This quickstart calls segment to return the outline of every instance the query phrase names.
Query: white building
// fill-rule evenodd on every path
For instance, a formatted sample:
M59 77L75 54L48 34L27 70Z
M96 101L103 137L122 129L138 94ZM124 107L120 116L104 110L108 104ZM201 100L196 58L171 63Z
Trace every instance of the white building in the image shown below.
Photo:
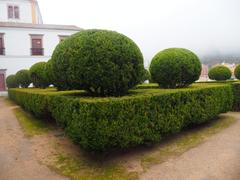
M43 24L41 13L38 4L37 0L0 0L0 91L4 91L6 89L5 80L7 76L11 74L15 74L19 70L24 69L28 69L32 65L37 62L42 61L46 61L50 59L54 49L59 42L65 38L81 30L78 26L56 25L51 25Z

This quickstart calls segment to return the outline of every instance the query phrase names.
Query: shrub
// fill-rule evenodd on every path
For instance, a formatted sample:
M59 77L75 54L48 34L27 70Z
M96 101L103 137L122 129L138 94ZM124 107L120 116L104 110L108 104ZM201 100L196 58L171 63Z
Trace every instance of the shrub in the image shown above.
M15 75L9 75L6 79L6 83L8 88L15 88L19 87L19 84L18 83Z
M240 79L240 64L235 68L234 73L234 74L237 79Z
M144 69L144 73L141 83L143 83L148 80L150 81L151 77L151 76L148 70L146 69Z
M66 95L71 94L73 95L79 93L79 91L57 91L53 88L46 89L42 90L37 89L37 90L31 88L28 89L12 89L8 91L8 94L10 99L15 101L18 105L22 106L24 109L32 113L37 117L41 118L45 118L49 119L51 117L51 113L49 111L49 103L51 98L58 95ZM62 106L61 109L64 109Z
M84 30L72 36L61 43L57 46L52 56L53 64L53 74L56 81L56 86L59 89L83 89L96 96L117 96L126 94L129 89L141 82L143 74L143 57L141 51L133 41L127 37L116 32L104 30Z
M217 65L219 66L216 66L210 69L208 75L210 79L219 81L222 80L226 80L230 79L232 74L230 70L230 69L225 66L221 65Z
M236 83L232 83L233 94L234 98L233 105L233 110L236 111L240 111L240 82L234 82Z
M201 72L201 64L199 58L192 52L186 49L178 48L171 48L162 51L155 55L151 63L150 68L150 72L152 77L152 81L158 83L161 87L168 88L177 88L186 87L193 83L194 81L198 80Z
M46 72L46 64L48 63L44 62L40 62L35 64L30 68L30 76L32 80L34 86L38 88L45 88L49 86L50 85Z
M16 79L18 84L23 88L29 88L27 87L31 84L31 80L30 73L28 70L21 70L17 72L16 75Z
M47 78L49 82L49 84L50 84L54 85L55 83L54 84L55 81L53 77L53 73L52 60L51 59L47 62L46 66L46 70L45 68Z
M57 123L63 126L68 136L69 136L84 149L92 151L107 151L113 148L127 148L143 144L155 143L161 141L161 139L169 134L179 132L184 128L189 126L203 123L213 119L220 113L228 111L232 108L233 100L231 85L199 85L195 85L191 88L178 90L144 89L130 90L133 94L129 96L114 98L93 98L85 97L78 91L78 96L74 95L70 96L72 91L69 91L70 95L66 96L59 94L60 92L53 94L45 92L41 93L32 90L16 89L10 89L9 94L10 98L16 101L26 109L33 110L41 114L40 111L45 112L51 112L51 115L56 119Z

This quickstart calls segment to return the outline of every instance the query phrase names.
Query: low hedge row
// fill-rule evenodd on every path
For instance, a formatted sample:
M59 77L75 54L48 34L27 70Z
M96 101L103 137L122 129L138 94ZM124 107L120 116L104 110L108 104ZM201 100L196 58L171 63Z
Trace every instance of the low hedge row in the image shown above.
M15 101L15 102L26 110L30 112L37 117L42 118L47 118L52 115L51 114L49 110L49 105L51 98L57 96L57 95L61 95L76 94L82 92L80 91L56 91L56 89L52 88L46 89L30 88L26 89L22 88L21 89L15 88L13 89L9 89L8 91L8 95L11 100Z
M130 95L119 98L96 98L86 97L81 94L82 92L44 92L29 90L9 89L9 97L27 110L39 116L51 115L61 126L65 128L67 134L78 144L85 149L93 151L104 151L115 148L128 148L142 144L159 142L164 137L169 134L176 133L189 126L206 122L216 117L218 114L226 112L232 109L233 101L233 94L236 95L232 89L240 86L236 84L232 85L208 85L194 85L193 87L185 89L164 90L160 89L140 89L132 90ZM233 104L240 104L240 100L237 102Z
M231 84L232 86L234 99L233 103L233 107L232 110L235 111L240 111L240 82L236 82Z

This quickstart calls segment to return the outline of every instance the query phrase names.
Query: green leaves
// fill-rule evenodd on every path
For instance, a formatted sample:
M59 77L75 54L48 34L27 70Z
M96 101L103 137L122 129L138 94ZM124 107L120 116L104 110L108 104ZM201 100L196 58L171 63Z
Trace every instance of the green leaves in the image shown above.
M231 78L232 74L229 68L223 65L220 65L216 66L210 69L208 75L210 79L219 81L223 80L227 80Z
M32 82L31 79L29 70L21 70L17 72L16 75L16 79L19 85L23 88L28 88L28 87L31 83Z
M30 68L30 76L34 86L38 88L45 88L49 86L50 84L49 79L46 72L46 67L47 63L45 62L39 62L35 64Z
M234 74L237 79L240 79L240 65L237 65L237 66L234 71Z
M198 80L201 72L201 64L199 58L192 52L186 49L178 48L169 48L171 49L166 49L158 53L153 59L150 66L150 71L152 79L152 81L158 83L160 87L167 88L180 88L189 86L191 84L197 80Z
M234 107L239 108L240 101L238 97L239 84L229 85L231 84L204 84L206 85L197 84L190 88L182 89L170 89L166 90L158 88L152 89L140 89L132 90L130 96L101 98L86 96L86 93L79 91L67 91L61 92L51 89L42 90L36 89L9 89L9 97L20 105L25 109L31 112L36 116L46 118L51 116L56 120L57 124L63 127L69 137L83 148L89 151L98 151L102 152L117 148L125 149L139 145L159 142L166 136L170 134L179 132L184 128L203 123L211 120L221 113L231 110L233 105L233 91L234 93Z
M16 75L9 75L6 79L6 83L8 88L15 88L19 87L19 85L17 81Z
M93 96L118 96L125 95L131 87L132 88L142 81L144 67L143 66L143 57L141 52L137 45L129 38L117 32L104 30L84 30L78 33L77 33L58 45L55 50L52 57L52 63L55 86L59 89L83 89L89 92Z

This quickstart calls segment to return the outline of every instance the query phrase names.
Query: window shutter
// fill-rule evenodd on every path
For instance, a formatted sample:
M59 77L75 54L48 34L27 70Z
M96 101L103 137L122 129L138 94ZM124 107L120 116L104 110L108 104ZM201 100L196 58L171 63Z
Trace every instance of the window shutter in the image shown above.
M13 6L8 6L8 18L11 19L13 18Z
M14 6L14 11L15 19L19 19L20 15L19 14L19 7L18 6Z

